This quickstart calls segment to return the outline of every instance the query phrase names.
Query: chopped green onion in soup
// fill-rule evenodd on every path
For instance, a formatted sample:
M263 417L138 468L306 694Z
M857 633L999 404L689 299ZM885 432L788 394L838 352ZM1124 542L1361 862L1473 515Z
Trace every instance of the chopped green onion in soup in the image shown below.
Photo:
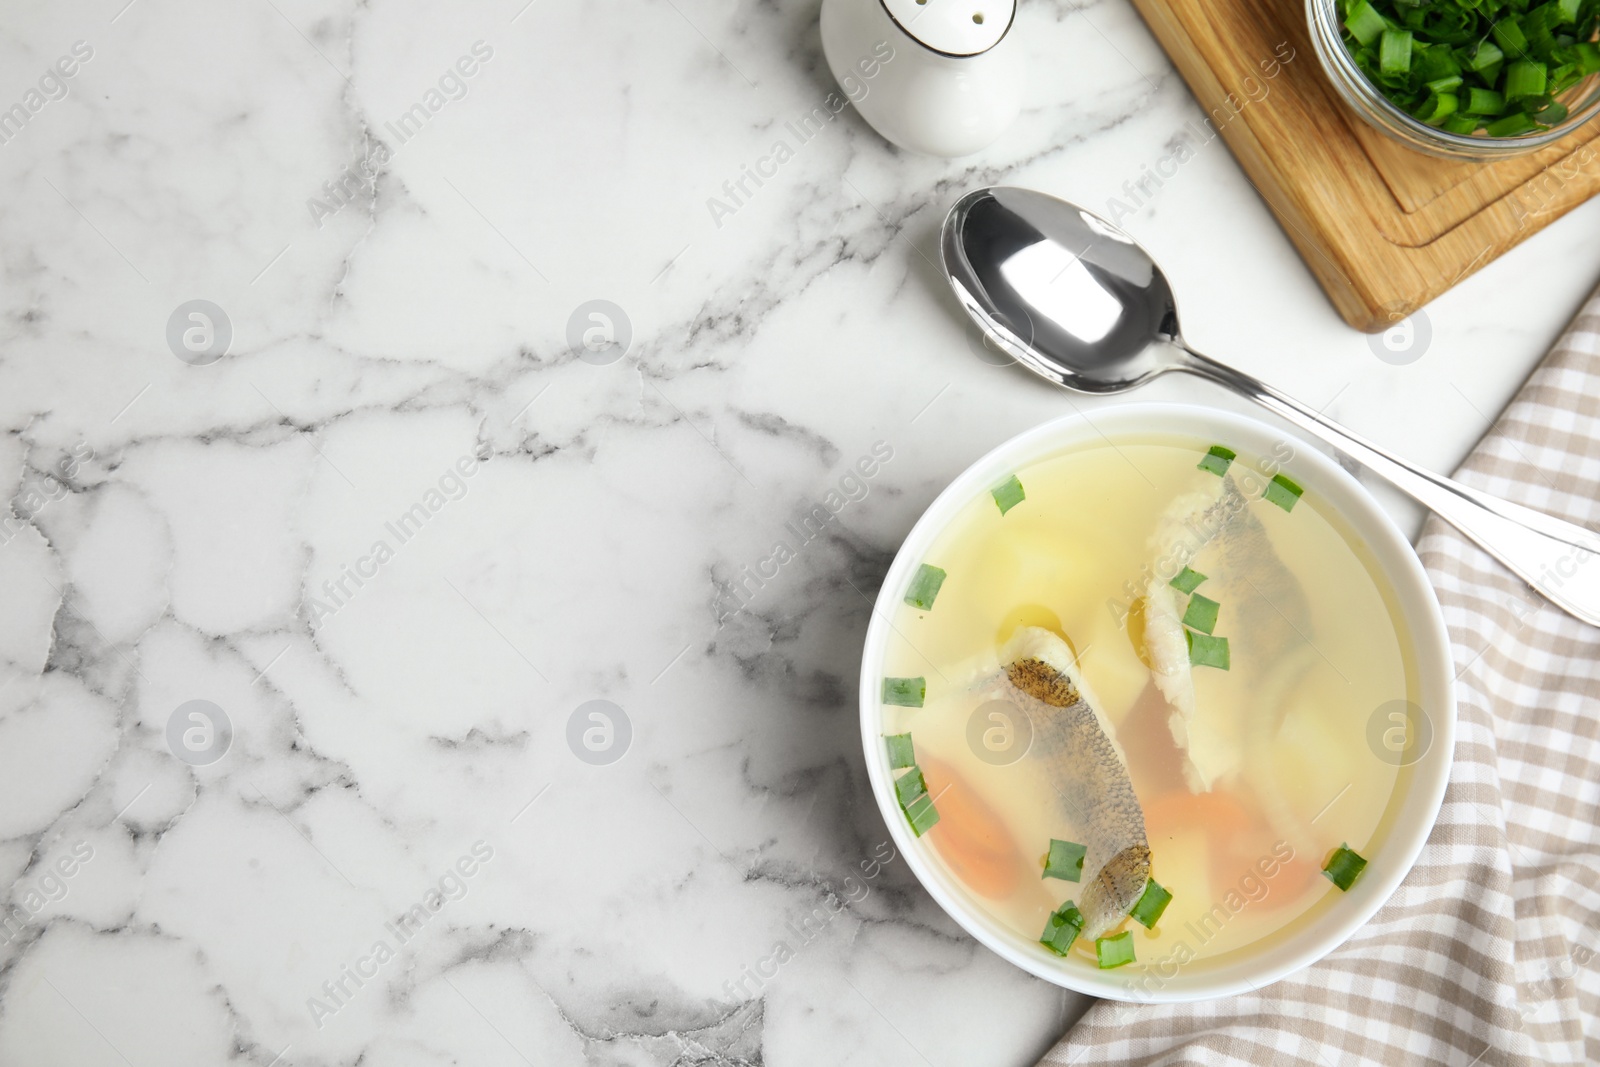
M920 837L939 821L939 815L927 790L925 777L919 766L913 764L894 781L897 799L915 834Z
M1188 642L1191 664L1195 666L1207 666L1225 670L1230 670L1231 660L1227 638L1186 630L1186 638Z
M1101 938L1096 941L1096 949L1098 964L1101 969L1112 969L1135 961L1135 950L1131 931L1125 931L1114 936Z
M1196 588L1206 580L1207 576L1186 566L1168 584L1184 593L1193 593Z
M885 736L884 740L891 768L896 769L908 768L915 765L914 750L911 733Z
M1058 956L1065 956L1080 933L1084 924L1084 918L1074 902L1069 900L1050 916L1039 941Z
M911 707L922 707L926 696L926 681L924 677L905 678L893 677L885 677L882 686L882 702L889 705Z
M1303 494L1303 488L1282 473L1275 475L1267 485L1263 495L1264 499L1281 508L1286 512L1290 512Z
M1220 476L1224 475L1233 461L1236 457L1236 453L1232 450L1220 445L1212 445L1197 466L1198 469L1205 470Z
M1341 890L1348 891L1367 865L1367 860L1349 848L1347 844L1342 845L1331 854L1321 871Z
M939 815L931 797L924 793L902 808L916 836L920 837L939 822Z
M904 598L906 604L922 610L928 610L932 608L946 576L945 570L922 563L919 568Z
M1087 849L1083 844L1051 839L1042 878L1053 878L1076 882L1081 880L1083 864Z
M1153 929L1172 899L1172 893L1152 879L1148 880L1145 890L1130 912L1130 917L1147 928Z
M991 490L991 494L1003 516L1027 497L1019 479L1014 474L1005 482Z
M1182 620L1183 625L1208 635L1212 633L1216 624L1220 608L1218 602L1210 599L1201 594L1196 593L1192 595Z
M897 779L895 785L897 797L903 806L908 804L918 796L927 793L925 778L920 768L913 765L908 771Z

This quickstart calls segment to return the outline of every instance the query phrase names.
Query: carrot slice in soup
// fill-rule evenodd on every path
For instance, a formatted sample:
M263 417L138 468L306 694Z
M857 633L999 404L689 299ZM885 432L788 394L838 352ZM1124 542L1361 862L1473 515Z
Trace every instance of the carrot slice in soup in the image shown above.
M943 860L966 886L974 892L989 899L1003 899L1015 889L1025 866L1025 859L1002 820L972 787L948 765L923 756L920 764L940 815L940 823L929 837Z

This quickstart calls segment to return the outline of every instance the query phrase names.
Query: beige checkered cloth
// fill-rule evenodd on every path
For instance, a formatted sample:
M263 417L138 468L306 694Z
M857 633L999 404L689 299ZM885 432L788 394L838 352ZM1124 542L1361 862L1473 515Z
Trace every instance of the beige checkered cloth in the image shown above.
M1438 823L1408 879L1372 921L1320 963L1253 994L1195 1004L1138 1006L1096 1003L1042 1062L1053 1067L1105 1064L1303 1065L1307 1067L1419 1064L1483 1067L1600 1064L1600 632L1555 609L1450 527L1430 518L1417 547L1443 606L1458 669L1459 720L1454 766ZM1458 472L1462 482L1591 527L1600 526L1600 297L1598 292Z

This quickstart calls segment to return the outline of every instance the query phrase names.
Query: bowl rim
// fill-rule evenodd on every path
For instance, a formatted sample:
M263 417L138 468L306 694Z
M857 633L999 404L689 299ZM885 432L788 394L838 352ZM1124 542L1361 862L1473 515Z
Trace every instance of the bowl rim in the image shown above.
M1205 405L1161 402L1132 402L1055 418L1005 440L962 471L931 502L904 538L876 596L863 651L859 696L863 751L873 794L892 839L925 890L958 925L1001 958L1053 984L1093 996L1142 1004L1205 1000L1260 989L1325 957L1374 917L1413 868L1437 820L1452 767L1457 710L1452 649L1440 605L1414 548L1368 490L1306 438L1284 426ZM1296 450L1284 466L1303 486L1319 485L1344 520L1356 529L1392 587L1415 645L1419 697L1427 707L1433 737L1429 750L1410 766L1411 780L1403 814L1396 814L1374 862L1358 884L1310 925L1264 950L1240 949L1241 959L1169 979L1152 993L1133 994L1121 971L1095 972L1074 959L1057 959L966 900L951 875L934 863L897 808L882 738L881 666L899 596L923 555L961 507L1021 465L1041 460L1097 438L1174 436L1217 437L1230 433L1249 450L1263 455L1248 439L1290 441Z
M1356 64L1341 35L1337 0L1305 0L1312 43L1320 64L1341 97L1369 125L1419 151L1459 159L1502 159L1548 147L1591 122L1600 112L1600 81L1596 81L1588 98L1564 120L1539 131L1508 137L1491 137L1453 133L1422 122L1390 101ZM1359 101L1350 99L1343 87L1359 95Z

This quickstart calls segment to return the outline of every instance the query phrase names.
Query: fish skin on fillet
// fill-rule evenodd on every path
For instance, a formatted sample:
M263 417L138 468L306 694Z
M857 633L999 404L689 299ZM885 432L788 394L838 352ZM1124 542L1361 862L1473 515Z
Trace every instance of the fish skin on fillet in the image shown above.
M1085 850L1083 887L1077 904L1086 921L1080 935L1093 940L1120 924L1143 893L1150 877L1150 850L1141 806L1133 789L1124 754L1114 738L1113 729L1086 688L1069 646L1055 632L1032 626L1019 628L1002 649L1001 661L1015 701L1026 710L1033 728L1033 754L1045 762L1047 773Z

